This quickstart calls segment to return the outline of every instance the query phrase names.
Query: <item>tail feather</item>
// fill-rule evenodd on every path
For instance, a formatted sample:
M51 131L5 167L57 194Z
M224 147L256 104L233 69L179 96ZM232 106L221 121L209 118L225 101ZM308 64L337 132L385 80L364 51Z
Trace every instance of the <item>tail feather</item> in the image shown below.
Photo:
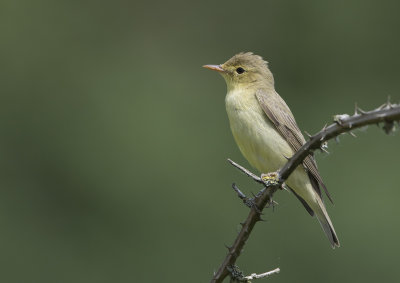
M340 244L337 236L330 218L323 203L321 199L317 197L317 201L319 208L315 209L314 210L316 216L319 222L330 242L332 246L332 248L339 247L340 247Z

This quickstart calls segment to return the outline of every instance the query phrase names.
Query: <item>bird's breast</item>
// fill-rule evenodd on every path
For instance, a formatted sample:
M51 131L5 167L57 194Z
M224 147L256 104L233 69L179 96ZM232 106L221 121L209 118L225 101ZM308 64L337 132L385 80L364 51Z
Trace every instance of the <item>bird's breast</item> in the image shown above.
M294 153L289 145L277 131L275 127L266 115L259 104L254 92L247 90L242 91L238 90L232 90L228 92L225 100L226 104L226 108L232 132L239 149L252 166L256 168L261 172L269 172L277 170L285 164L286 160L285 156L290 156Z

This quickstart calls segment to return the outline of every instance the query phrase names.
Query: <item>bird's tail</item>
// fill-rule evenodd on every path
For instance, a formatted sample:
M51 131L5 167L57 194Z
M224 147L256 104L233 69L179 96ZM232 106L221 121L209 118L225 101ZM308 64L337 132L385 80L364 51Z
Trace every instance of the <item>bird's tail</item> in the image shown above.
M317 196L317 203L318 207L313 208L315 214L320 224L328 238L332 246L332 248L339 247L340 245L339 241L337 236L330 218L327 212L324 204L321 199Z

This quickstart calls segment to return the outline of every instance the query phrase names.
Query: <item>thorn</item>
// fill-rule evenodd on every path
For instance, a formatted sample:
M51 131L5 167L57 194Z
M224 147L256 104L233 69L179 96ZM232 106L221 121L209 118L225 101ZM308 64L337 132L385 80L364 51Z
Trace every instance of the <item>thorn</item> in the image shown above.
M359 113L358 114L358 109L357 102L355 102L355 106L354 115L358 115Z
M325 124L322 130L325 131L328 125L329 124Z
M290 158L284 155L283 155L286 160L290 160Z
M390 134L394 132L395 130L395 126L393 121L387 122L389 121L386 121L383 126L382 128L383 128L386 134Z
M266 207L268 208L272 206L274 207L275 205L279 205L279 203L273 200L270 200L267 205Z
M351 134L350 135L356 138L357 136L351 131L347 133Z
M388 105L386 102L385 103L379 106L376 110L380 110L385 109Z
M257 222L261 222L259 221L263 222L267 221L261 218L261 214L257 214L256 219Z
M367 114L367 112L363 110L359 107L358 106L358 111L359 111L361 115L363 115Z
M324 153L330 154L324 147L319 148L322 150L320 151L326 152Z
M269 199L271 200L267 203L266 208L268 208L272 207L273 213L275 210L275 206L280 204L272 199Z
M281 187L283 190L288 191L289 191L289 190L286 184L284 182Z
M272 199L272 211L275 212L275 206L274 203L275 203Z
M311 134L310 134L306 131L304 131L306 135L310 138L312 137Z
M390 94L389 96L388 94L387 103L387 107L388 109L392 109L395 104L393 104L390 102L391 98Z
M336 136L335 138L335 142L338 143L340 142L339 137L340 136Z

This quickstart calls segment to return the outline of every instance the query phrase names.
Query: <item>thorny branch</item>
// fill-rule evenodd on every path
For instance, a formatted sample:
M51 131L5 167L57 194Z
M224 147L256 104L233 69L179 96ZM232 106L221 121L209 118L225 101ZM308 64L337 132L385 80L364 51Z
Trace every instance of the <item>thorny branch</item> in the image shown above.
M217 271L210 282L214 283L221 282L229 275L235 277L231 272L240 254L256 223L261 220L260 215L267 204L271 202L272 196L295 169L299 165L302 163L306 156L312 154L315 150L324 148L325 143L329 140L338 137L340 134L347 133L354 135L351 131L364 126L374 124L383 124L382 128L388 134L396 129L395 121L400 124L400 104L392 104L388 102L373 110L369 111L364 111L355 105L355 113L351 116L347 114L339 115L334 115L334 123L325 127L319 132L313 136L309 135L310 139L298 150L278 172L279 184L271 184L262 181L264 180L243 167L230 160L230 163L258 183L263 183L264 187L253 200L253 205L245 222L241 223L242 227L232 246L228 248L228 253ZM241 199L247 198L241 192L235 189ZM243 278L231 278L238 281ZM250 277L252 279L257 277Z

